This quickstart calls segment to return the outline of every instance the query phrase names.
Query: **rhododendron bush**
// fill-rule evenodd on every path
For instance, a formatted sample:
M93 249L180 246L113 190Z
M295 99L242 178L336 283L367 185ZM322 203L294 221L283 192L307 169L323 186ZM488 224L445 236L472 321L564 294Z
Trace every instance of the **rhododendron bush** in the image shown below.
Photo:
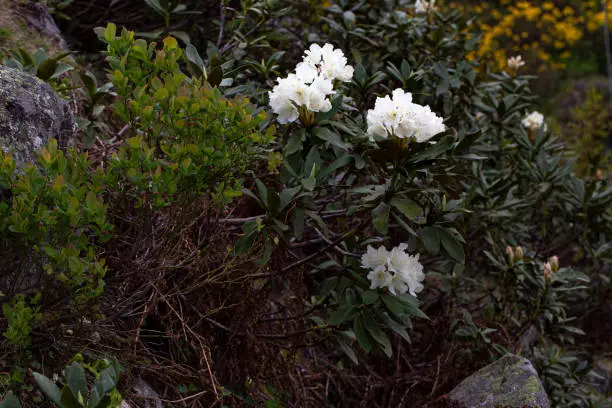
M572 168L573 155L557 138L534 102L528 65L517 52L503 68L488 72L474 56L478 44L466 15L444 10L439 1L326 2L322 8L301 0L284 2L250 1L222 5L217 33L206 43L167 36L155 43L111 24L95 31L106 48L109 108L116 131L91 149L92 163L115 237L92 250L91 258L108 258L105 293L79 314L73 342L79 351L96 332L96 344L117 350L123 365L166 393L161 400L198 406L387 407L445 406L445 395L465 377L509 352L525 355L533 362L554 406L593 406L608 403L582 381L593 364L593 354L606 352L605 329L593 328L610 292L610 236L612 192L605 177L578 177ZM23 298L17 298L5 307L15 328L26 316L28 329L35 319ZM524 341L525 332L536 332L534 340Z

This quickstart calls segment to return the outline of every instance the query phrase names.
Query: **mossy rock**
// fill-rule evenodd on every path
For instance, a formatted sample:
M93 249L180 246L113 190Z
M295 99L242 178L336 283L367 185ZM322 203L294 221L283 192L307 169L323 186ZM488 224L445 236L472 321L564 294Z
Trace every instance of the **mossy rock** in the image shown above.
M0 65L0 146L4 152L11 152L18 168L22 167L27 163L35 161L37 152L53 138L57 139L60 146L64 147L68 146L73 137L76 130L75 121L68 104L57 95L47 83L29 74Z
M460 383L449 395L451 406L459 408L550 408L550 402L536 371L529 360L512 354L508 354L495 362L481 369Z
M0 42L0 47L8 49L17 48L23 48L33 54L39 49L44 49L48 55L54 55L66 52L68 48L66 43L60 31L52 18L49 14L46 7L43 3L29 0L0 0Z

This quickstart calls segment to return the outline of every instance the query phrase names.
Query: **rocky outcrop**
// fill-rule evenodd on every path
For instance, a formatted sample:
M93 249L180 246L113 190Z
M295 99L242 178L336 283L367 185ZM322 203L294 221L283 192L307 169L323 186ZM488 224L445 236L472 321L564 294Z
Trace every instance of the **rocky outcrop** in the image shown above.
M0 146L2 150L11 152L18 168L29 162L35 161L37 151L52 138L57 139L60 146L67 146L74 135L76 128L76 123L67 103L57 96L48 84L29 74L8 67L0 66Z
M53 19L49 14L47 7L41 1L0 0L0 42L0 47L13 48L21 48L25 49L31 53L35 53L40 48L44 49L48 55L53 55L66 52L68 48L65 41Z
M10 152L18 172L30 163L35 163L39 150L53 138L57 139L59 147L66 147L72 141L76 128L75 121L67 103L57 96L48 84L29 74L0 65L0 148L5 152ZM18 263L7 268L9 272L0 274L0 287L5 295L10 296L16 293L29 293L36 288L44 275L40 255L28 250L21 258ZM4 197L4 191L0 190L0 197ZM5 263L10 261L3 259Z
M536 371L529 360L512 354L508 354L495 362L481 369L460 383L449 395L452 407L457 408L550 408L550 402Z
M584 380L584 384L593 392L603 396L606 396L610 392L612 376L612 360L604 357L599 357L594 360L592 369L587 374Z

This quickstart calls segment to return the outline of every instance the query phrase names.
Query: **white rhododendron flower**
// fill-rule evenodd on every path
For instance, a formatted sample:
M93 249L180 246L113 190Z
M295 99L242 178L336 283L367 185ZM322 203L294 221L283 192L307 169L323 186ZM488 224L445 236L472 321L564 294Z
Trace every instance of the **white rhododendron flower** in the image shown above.
M509 68L513 70L517 70L526 64L523 60L521 55L517 55L519 56L512 57L507 60L507 64Z
M390 251L388 251L382 246L375 250L372 246L367 246L367 252L362 256L361 261L362 267L370 270L367 276L371 283L370 289L383 288L388 288L389 292L395 295L408 292L413 296L422 291L424 287L422 283L425 277L423 270L423 266L418 262L419 254L412 256L406 252L407 244L401 244Z
M279 123L284 124L290 123L298 119L299 115L298 108L302 106L309 111L314 112L327 112L332 108L331 103L327 96L333 93L333 86L331 81L320 78L315 79L312 83L308 84L303 81L295 74L291 74L286 78L278 79L278 83L269 94L270 104L273 112L277 114Z
M372 136L379 136L385 138L391 136L395 136L399 138L415 138L417 142L425 142L446 129L442 118L437 116L428 106L423 106L413 103L411 93L406 93L401 89L397 89L392 92L392 97L377 98L374 109L368 111L367 117L368 133Z
M352 80L354 71L353 67L347 64L347 59L340 49L334 49L331 44L326 44L322 47L317 44L312 44L309 49L305 53L303 60L296 68L297 75L304 75L304 80L307 81L315 76L321 76L325 79L334 80L339 80L345 82Z
M330 44L326 44L322 47L314 43L305 53L304 60L297 65L295 73L290 73L288 77L277 80L277 85L269 92L270 106L273 112L277 114L279 123L284 124L293 122L300 118L300 108L310 112L328 112L332 107L329 96L334 93L333 86L333 80L349 81L353 75L353 67L348 65L345 57L341 50L335 49Z
M416 14L417 13L426 13L431 10L435 10L435 0L416 0L415 7Z
M540 112L534 111L525 117L522 121L523 126L531 130L536 130L544 126L544 131L548 130L547 129L547 125L544 121L544 117Z

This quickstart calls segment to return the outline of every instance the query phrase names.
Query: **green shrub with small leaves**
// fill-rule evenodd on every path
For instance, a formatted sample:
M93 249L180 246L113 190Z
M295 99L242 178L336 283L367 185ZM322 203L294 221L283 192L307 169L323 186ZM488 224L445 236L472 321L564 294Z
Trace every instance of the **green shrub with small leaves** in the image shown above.
M562 136L568 143L577 156L575 164L576 172L582 176L591 175L600 178L606 177L612 169L611 161L612 156L607 145L609 130L608 124L612 118L612 114L604 99L603 94L593 87L587 90L583 104L572 109L563 127Z
M171 36L152 43L112 24L95 31L106 47L108 85L101 85L90 75L81 75L87 95L88 138L95 138L103 109L117 120L118 140L94 171L83 156L71 153L59 168L48 165L54 156L65 157L52 146L42 152L41 170L30 168L0 185L13 195L0 206L0 218L10 239L5 244L19 260L31 252L45 260L46 280L57 287L68 287L76 305L101 292L104 267L97 245L108 237L103 194L117 235L109 245L125 263L156 270L155 283L178 281L175 276L206 276L206 280L180 280L167 296L154 284L133 295L146 306L139 324L167 307L179 317L181 334L166 336L190 352L169 353L199 374L207 361L203 344L210 341L210 355L222 348L218 339L237 339L267 357L280 354L287 365L297 361L313 389L324 389L329 406L384 400L385 406L425 406L440 401L456 381L448 372L478 367L508 352L523 352L533 360L554 403L559 406L606 407L606 399L590 395L581 382L588 367L589 340L580 313L605 298L610 283L612 192L605 177L579 177L571 154L546 126L546 117L534 125L527 119L536 98L529 88L533 77L522 75L519 69L488 73L471 55L479 40L470 30L471 22L457 12L416 11L412 0L364 1L327 1L321 8L306 0L252 1L221 5L216 43L206 44L206 59L196 51L204 44L181 45ZM253 377L250 362L227 361L232 379L247 390L217 392L215 375L226 367L208 367L216 398L239 398L245 403L303 405L310 397L291 389L294 372ZM227 215L217 226L236 241L232 251L222 239L224 259L203 259L204 267L166 261L164 251L179 259L181 247L189 247L189 259L201 253L189 236L206 213L209 200ZM76 362L61 389L48 386L45 392L51 400L82 407L93 406ZM35 319L35 300L17 297L5 310L13 316L12 338L23 340ZM164 20L163 34L174 29L173 16L186 10L186 3L147 1ZM232 312L252 299L240 299L237 307L216 293L238 292L255 295L253 319L239 319ZM208 313L183 307L206 292ZM522 333L532 328L538 333L533 344L519 351ZM317 382L330 366L342 381ZM171 314L160 319L170 334L178 325ZM179 392L193 391L190 378L181 380ZM51 295L41 292L41 305ZM228 216L236 209L241 218ZM343 380L354 385L348 392Z
M20 349L25 349L31 345L31 333L33 325L36 324L40 316L38 312L39 308L35 305L38 299L32 299L33 307L26 302L24 295L20 294L14 297L10 303L6 303L2 305L2 312L7 322L7 330L3 333L9 344L14 347Z
M218 202L225 202L240 194L241 179L248 163L259 153L258 147L270 142L274 134L272 127L264 135L260 128L266 114L256 110L245 98L225 99L219 90L210 86L199 71L199 76L189 76L182 71L180 66L194 59L194 50L182 50L173 37L167 37L160 48L141 39L135 40L133 33L123 29L120 36L115 35L116 30L112 24L99 33L108 45L107 58L110 65L109 75L117 95L113 108L133 135L109 164L107 183L114 186L124 186L122 193L133 197L142 205L141 195L149 196L155 208L160 208L176 201L185 203L206 192L212 193Z
M46 312L46 305L59 301L72 307L80 307L101 294L104 287L105 263L95 247L109 238L112 227L106 221L106 207L102 199L102 179L99 172L90 172L87 154L72 151L65 153L58 149L57 142L53 139L40 153L37 165L31 164L18 171L10 153L1 153L0 158L0 187L4 193L0 206L0 249L4 261L1 268L4 296L11 298L17 295L17 302L3 310L9 324L6 333L24 333L11 336L12 340L23 339L23 346L27 346L25 324L32 320L35 311L29 311L29 318L23 313L27 308L23 295L34 296L42 313Z

